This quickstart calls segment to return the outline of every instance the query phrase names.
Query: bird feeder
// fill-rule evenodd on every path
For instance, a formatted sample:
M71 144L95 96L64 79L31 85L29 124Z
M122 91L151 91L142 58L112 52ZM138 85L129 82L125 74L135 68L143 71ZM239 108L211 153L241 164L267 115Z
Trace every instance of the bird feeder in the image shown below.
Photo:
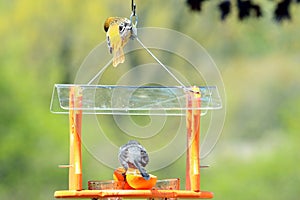
M69 164L60 166L69 169L69 178L68 189L56 191L54 195L57 198L92 198L99 199L141 198L156 199L182 198L205 199L213 198L213 193L201 190L200 177L200 118L204 116L209 111L222 108L222 101L217 86L213 85L205 85L187 86L166 66L146 47L151 45L151 48L162 49L174 48L171 52L180 54L188 60L193 65L199 65L198 61L208 63L197 51L198 46L188 38L184 37L177 32L171 32L162 29L154 30L148 28L144 29L139 29L140 37L135 36L136 41L144 48L159 65L160 70L161 69L168 74L165 76L159 72L151 73L155 76L161 75L164 81L168 75L180 86L161 84L117 84L113 85L94 83L97 78L104 73L107 68L111 66L112 60L107 60L106 42L90 53L88 58L84 61L83 65L91 61L87 69L81 69L83 75L87 77L87 71L93 69L99 65L100 60L105 62L103 66L98 73L93 73L94 78L90 79L85 85L82 80L74 84L55 84L53 91L50 108L51 112L61 114L69 114L69 120L70 147L69 158ZM177 178L162 180L158 180L156 186L150 189L131 189L121 188L116 185L114 181L104 180L100 183L92 181L84 185L82 179L83 174L82 165L82 135L86 134L82 132L82 119L84 115L130 115L143 116L147 115L180 116L184 116L185 120L186 132L181 134L186 134L186 148L185 189L181 190L179 186L179 179ZM158 185L161 181L171 183L171 180L175 180L175 185L166 188ZM157 41L157 47L154 40L146 40L154 35L159 35L161 40ZM180 43L181 48L177 48L171 38L171 34L175 34L174 38ZM108 185L106 188L97 186L102 183ZM113 69L123 68L124 64ZM134 79L142 78L135 74ZM186 44L187 47L183 52L184 46L181 44ZM150 42L146 46L142 41ZM204 75L212 68L208 68L209 70L204 71ZM103 54L106 58L98 58ZM133 50L139 50L134 45ZM161 42L169 40L171 43ZM145 73L148 79L150 74ZM129 52L125 48L125 54ZM190 57L196 62L190 61Z
M162 86L129 86L107 85L58 84L55 84L51 104L51 110L55 113L65 113L69 114L70 132L70 147L69 164L63 167L69 168L69 186L68 190L56 191L54 195L57 198L109 198L113 197L136 198L213 198L213 193L205 191L201 191L200 186L200 116L204 114L208 110L218 109L222 107L217 87L212 86L200 87L196 86L188 88L183 88L179 86L166 87ZM156 115L186 115L186 136L187 140L186 163L186 181L185 190L163 190L159 189L139 190L114 189L100 190L83 189L82 177L83 173L82 166L81 139L82 115L87 114L106 114L147 115L150 113ZM131 94L130 102L123 102L124 98L114 98L116 94L120 95L125 94Z

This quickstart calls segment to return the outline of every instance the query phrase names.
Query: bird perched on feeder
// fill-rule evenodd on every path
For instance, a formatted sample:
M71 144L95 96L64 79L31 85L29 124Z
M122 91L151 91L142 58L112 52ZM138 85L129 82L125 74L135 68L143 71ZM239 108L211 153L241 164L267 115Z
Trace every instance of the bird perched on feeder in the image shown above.
M124 62L125 60L123 48L127 43L129 39L130 38L134 38L133 26L130 20L126 18L122 17L110 17L108 18L107 18L104 24L104 29L106 33L108 49L109 48L109 53L113 54L113 66L115 67L119 64Z
M128 168L131 168L138 169L145 180L149 180L150 179L150 175L148 174L144 168L148 163L149 162L149 158L145 148L138 142L134 140L130 140L128 143L120 147L119 153L118 157L121 164L125 169L127 172Z

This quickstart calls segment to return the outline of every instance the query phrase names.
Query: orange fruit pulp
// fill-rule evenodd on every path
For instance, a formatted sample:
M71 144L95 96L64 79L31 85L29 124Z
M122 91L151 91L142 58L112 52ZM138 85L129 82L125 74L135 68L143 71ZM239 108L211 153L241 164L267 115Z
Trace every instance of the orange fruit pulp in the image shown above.
M120 186L122 183L123 187L121 188L126 189L150 189L155 186L157 179L157 177L151 174L148 175L150 175L150 179L149 180L145 180L137 169L135 169L129 168L126 173L125 170L125 169L121 167L119 167L114 171L113 178L118 181L119 181Z
M150 189L155 186L157 179L157 177L151 174L148 175L150 175L150 179L149 180L145 180L137 169L128 169L126 173L126 180L129 185L130 186L135 189Z
M122 167L118 167L120 168L115 169L113 175L113 179L117 181L118 181L118 185L120 188L121 189L134 189L127 183L126 178L126 174L125 174L126 172L124 168Z

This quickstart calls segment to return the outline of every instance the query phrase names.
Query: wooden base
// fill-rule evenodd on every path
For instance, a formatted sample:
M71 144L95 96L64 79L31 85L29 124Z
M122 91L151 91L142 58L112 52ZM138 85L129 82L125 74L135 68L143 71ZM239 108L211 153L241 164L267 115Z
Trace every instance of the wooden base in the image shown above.
M73 190L68 190L56 191L54 195L57 198L101 198L114 197L135 198L189 198L208 199L213 198L213 193L211 192L203 191L197 192L186 190L158 190L152 189L154 190L83 190L79 191Z

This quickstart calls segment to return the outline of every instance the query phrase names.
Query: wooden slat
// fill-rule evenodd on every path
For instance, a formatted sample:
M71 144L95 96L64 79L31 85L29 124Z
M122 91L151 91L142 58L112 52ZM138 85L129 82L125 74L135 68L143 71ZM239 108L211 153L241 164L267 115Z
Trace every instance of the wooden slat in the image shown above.
M69 115L70 137L70 141L69 164L69 190L82 190L82 168L81 147L81 132L82 114L82 110L77 109L81 107L82 101L82 92L80 87L75 86L70 88L70 98L69 103L70 108Z
M188 108L186 117L187 135L187 150L186 173L186 190L191 190L196 192L200 191L200 117L201 111L194 108L200 108L201 104L201 95L198 87L193 87L193 91L187 92L187 106Z
M114 197L135 198L187 198L191 198L208 199L213 198L213 193L204 191L198 192L191 191L185 190L84 190L80 191L72 190L66 190L64 191L56 191L54 196L57 198L99 198Z

